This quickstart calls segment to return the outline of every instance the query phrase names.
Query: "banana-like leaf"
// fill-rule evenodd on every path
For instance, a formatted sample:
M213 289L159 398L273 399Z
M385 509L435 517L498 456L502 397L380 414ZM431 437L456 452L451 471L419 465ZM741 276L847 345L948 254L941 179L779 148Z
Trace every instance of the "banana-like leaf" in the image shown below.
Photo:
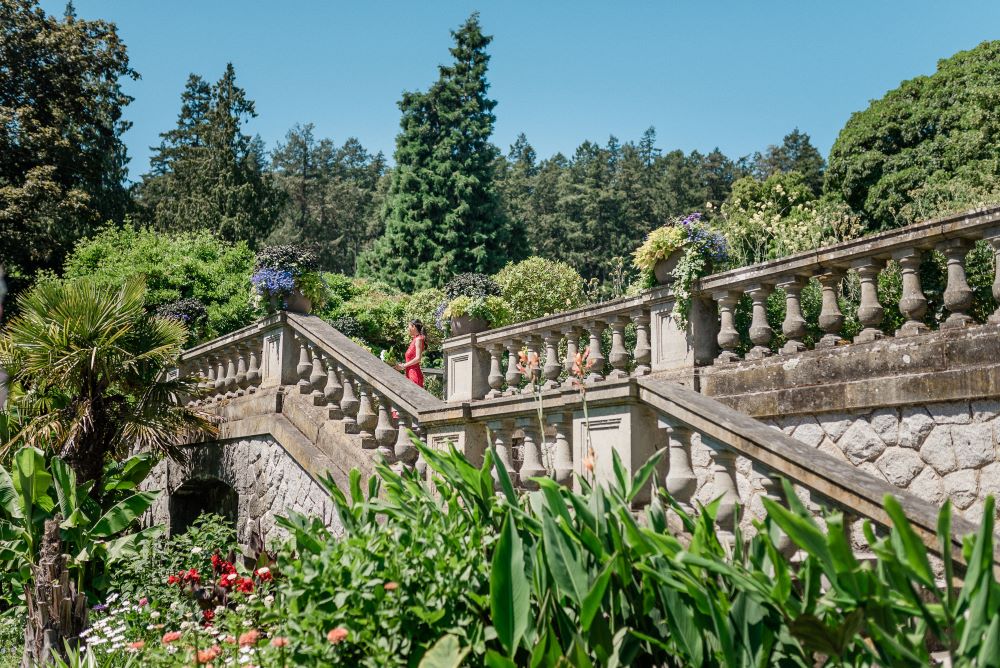
M465 657L470 651L470 647L462 647L456 635L448 634L440 638L424 655L419 664L419 668L458 668L462 663Z
M499 639L511 658L515 656L521 640L529 625L530 611L530 587L524 561L523 544L512 517L508 512L502 527L499 540L493 556L490 578L490 602L493 624Z
M153 504L158 496L158 492L145 491L136 493L123 500L111 508L97 521L89 532L92 537L99 538L108 538L126 529L143 513Z

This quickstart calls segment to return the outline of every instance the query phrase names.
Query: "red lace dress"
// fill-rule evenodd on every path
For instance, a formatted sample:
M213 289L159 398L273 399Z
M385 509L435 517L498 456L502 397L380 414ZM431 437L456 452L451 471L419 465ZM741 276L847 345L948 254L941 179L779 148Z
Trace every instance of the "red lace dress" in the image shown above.
M408 379L422 388L424 387L424 378L419 363L406 368L406 375ZM408 363L414 359L417 354L416 343L419 338L421 345L421 351L426 349L425 337L419 336L413 338L405 353L404 360Z

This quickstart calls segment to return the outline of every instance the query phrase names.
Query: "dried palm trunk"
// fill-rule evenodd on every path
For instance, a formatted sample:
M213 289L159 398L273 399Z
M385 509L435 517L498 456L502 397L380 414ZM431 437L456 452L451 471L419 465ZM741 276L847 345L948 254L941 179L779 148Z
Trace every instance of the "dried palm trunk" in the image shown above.
M37 565L32 566L33 586L26 586L27 620L22 668L30 668L49 664L52 657L57 655L65 658L65 645L75 646L81 633L87 624L87 608L85 595L77 591L67 568L67 555L63 555L59 527L62 519L59 514L46 522Z

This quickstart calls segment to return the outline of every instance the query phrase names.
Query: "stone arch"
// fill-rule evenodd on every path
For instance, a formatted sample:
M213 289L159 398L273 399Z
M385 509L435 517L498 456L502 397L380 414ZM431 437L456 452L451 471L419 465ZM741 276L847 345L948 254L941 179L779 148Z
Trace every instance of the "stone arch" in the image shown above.
M169 494L168 504L169 522L169 534L174 535L184 532L201 513L208 512L218 514L230 521L236 527L239 517L239 496L236 490L228 483L214 476L198 476L189 478Z

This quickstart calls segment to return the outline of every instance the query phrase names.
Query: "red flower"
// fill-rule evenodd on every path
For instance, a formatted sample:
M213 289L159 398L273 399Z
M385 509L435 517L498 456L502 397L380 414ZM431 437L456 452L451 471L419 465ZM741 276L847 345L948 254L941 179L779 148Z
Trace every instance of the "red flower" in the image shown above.
M213 553L211 557L211 564L213 568L213 571L218 572L220 568L222 561L221 557L217 553Z
M192 568L185 573L180 574L185 582L192 582L196 584L200 583L200 575L196 569Z
M283 636L276 636L270 640L270 645L274 647L279 648L287 646L289 642L288 638Z
M202 614L203 620L206 622L210 622L214 619L215 615L214 610L208 609L210 610L204 610Z
M143 597L139 599L138 603L139 605L144 607L144 606L148 605L148 598L144 597Z
M344 640L348 635L348 630L342 627L337 627L328 632L327 637L328 641L332 644L337 644Z
M239 578L236 582L236 589L241 592L248 594L253 592L254 588L254 584L252 579L248 578Z
M167 584L170 585L178 584L179 580L176 575L170 575L167 580Z
M163 635L161 640L163 644L168 644L180 639L182 635L180 631L173 631L167 633Z
M273 579L273 575L268 567L261 567L255 571L255 575L263 582L271 581Z
M242 647L255 645L260 638L260 634L258 630L253 629L242 634L239 638L239 645Z

